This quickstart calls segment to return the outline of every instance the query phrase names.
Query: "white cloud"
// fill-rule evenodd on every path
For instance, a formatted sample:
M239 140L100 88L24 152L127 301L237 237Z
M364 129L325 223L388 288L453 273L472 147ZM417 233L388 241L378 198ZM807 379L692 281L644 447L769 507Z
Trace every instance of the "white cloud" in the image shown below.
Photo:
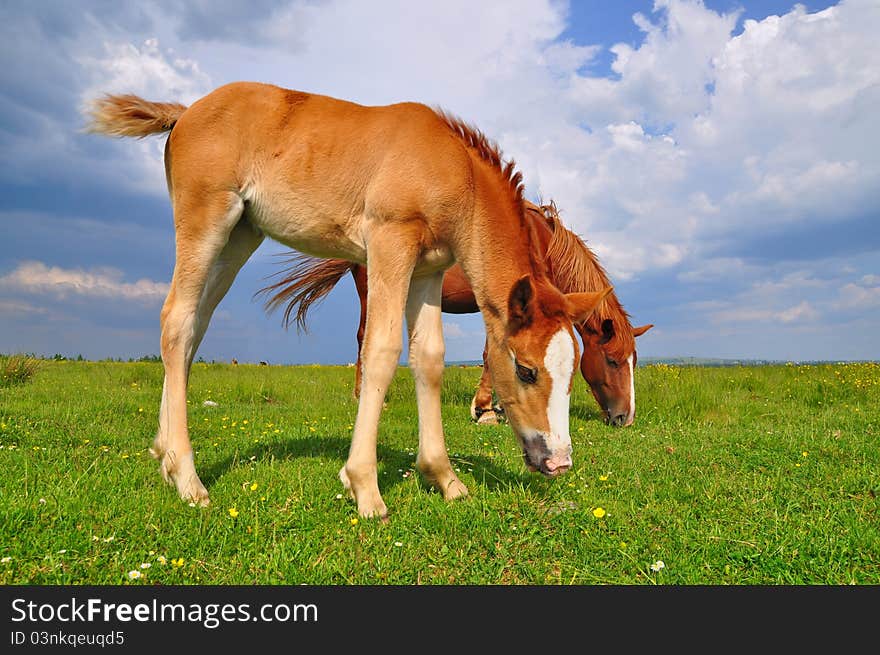
M781 309L771 309L748 306L734 307L713 313L710 317L713 322L723 324L739 322L748 323L772 321L778 321L783 323L806 322L816 321L820 317L820 313L807 301L803 301L799 304Z
M637 48L615 45L617 80L573 75L566 95L580 121L591 125L593 132L579 139L558 139L550 152L539 151L537 163L542 196L555 198L579 232L602 244L601 255L613 276L625 278L671 266L701 266L700 258L723 237L738 243L746 233L757 236L775 226L798 230L822 223L852 219L880 205L880 137L871 123L880 109L880 51L874 43L880 27L880 12L872 2L847 2L811 15L800 5L785 15L746 21L744 32L733 38L736 14L720 15L691 0L657 1L654 15L635 19L647 36Z
M82 113L86 116L91 102L105 94L131 93L149 100L179 102L188 105L213 89L211 79L194 60L178 56L172 48L162 47L157 38L151 37L138 44L126 42L105 41L100 56L86 55L79 58L78 63L91 82L80 94ZM127 139L115 149L117 156L110 161L92 163L92 170L111 179L117 178L128 187L134 190L163 195L167 194L164 161L165 137L136 140Z
M104 93L132 93L149 99L162 100L173 100L189 105L211 89L211 81L194 60L177 56L173 49L161 47L158 38L152 37L139 44L107 41L103 45L104 51L101 56L88 55L78 58L79 66L91 77L91 83L81 94L83 101L87 102Z
M443 321L443 333L445 338L461 338L465 337L465 333L459 324L453 322L449 322Z
M129 300L153 303L163 301L168 292L169 284L145 279L141 279L131 283L123 281L124 275L122 271L111 268L96 268L89 271L78 269L66 269L48 265L38 261L27 261L22 263L12 271L0 277L0 288L20 293L35 294L48 294L61 299L76 296L95 298Z
M29 303L15 300L10 300L0 299L0 313L8 317L36 315L43 315L48 313L47 309L35 306Z
M842 286L839 291L839 296L834 305L835 309L848 309L867 310L871 308L880 307L880 279L875 275L869 275L862 278L862 284L855 283L851 282Z

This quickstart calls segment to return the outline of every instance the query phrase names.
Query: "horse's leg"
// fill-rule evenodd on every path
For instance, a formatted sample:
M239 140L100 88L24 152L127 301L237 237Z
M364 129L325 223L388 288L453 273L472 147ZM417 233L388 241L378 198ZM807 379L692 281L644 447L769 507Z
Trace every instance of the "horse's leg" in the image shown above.
M228 245L231 252L241 248L238 238L229 247L229 239L243 212L243 201L235 194L219 194L213 197L183 198L175 201L176 245L176 261L170 289L161 313L161 351L165 372L159 418L159 427L151 452L160 462L160 471L166 480L174 483L181 498L204 505L208 504L208 493L196 473L187 422L186 396L189 370L197 345L205 331L210 314L199 311L216 262ZM205 319L205 325L200 325L200 313ZM216 296L216 291L207 295Z
M193 344L186 370L189 372L194 357L202 341L214 311L225 296L239 271L264 239L263 234L255 230L249 222L242 220L234 228L227 243L214 263L209 274L197 311Z
M233 230L228 241L212 266L199 302L193 334L193 343L188 355L186 373L188 378L193 360L202 341L214 311L229 289L240 269L263 240L263 235L253 230L250 224L245 221L240 221ZM164 383L159 416L167 416L165 409L166 403L166 386ZM157 456L162 452L162 441L158 438L163 432L161 429L152 452Z
M359 299L360 309L359 325L356 337L358 346L357 351L356 374L354 393L354 398L359 398L362 380L362 361L361 354L365 331L367 311L367 298L368 294L367 273L364 267L360 265L355 265L351 269Z
M471 404L471 418L481 424L498 424L498 418L493 406L492 383L490 371L487 362L487 344L485 344L483 354L483 367L480 380Z
M362 381L357 415L348 459L339 472L340 479L356 501L359 514L364 517L387 517L387 508L378 490L377 459L377 439L378 425L386 392L396 371L402 349L402 323L409 282L418 254L418 240L388 229L371 234L367 247L369 289L364 341L361 352L362 364Z
M419 445L416 466L427 481L440 489L447 501L466 496L468 491L455 474L450 463L446 448L441 419L441 389L445 349L442 333L441 304L441 294L443 275L442 271L430 276L412 279L406 305L406 317L409 335L409 364L414 377L419 419Z

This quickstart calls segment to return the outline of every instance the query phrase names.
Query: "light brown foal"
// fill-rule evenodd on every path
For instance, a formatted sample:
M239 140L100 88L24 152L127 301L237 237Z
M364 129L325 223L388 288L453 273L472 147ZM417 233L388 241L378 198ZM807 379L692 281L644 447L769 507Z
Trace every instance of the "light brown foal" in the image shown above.
M445 356L440 314L443 271L457 260L467 273L486 324L489 367L528 467L553 477L572 466L568 418L569 396L579 350L571 322L582 322L609 291L563 294L548 282L546 271L533 246L533 233L524 219L521 176L482 133L454 118L417 103L370 107L264 84L242 82L222 86L187 108L179 104L149 102L135 96L105 96L93 104L91 131L109 135L139 137L170 131L165 150L165 165L176 230L176 261L170 290L161 314L161 351L165 372L158 431L152 448L162 472L184 499L206 504L209 495L197 474L187 424L186 392L191 363L213 312L241 267L266 236L309 254L369 263L369 295L363 352L363 382L349 456L339 475L364 517L384 517L388 512L378 488L376 449L378 425L384 397L399 362L404 314L409 332L409 362L415 381L419 421L418 469L449 500L468 494L450 465L441 424L440 388Z

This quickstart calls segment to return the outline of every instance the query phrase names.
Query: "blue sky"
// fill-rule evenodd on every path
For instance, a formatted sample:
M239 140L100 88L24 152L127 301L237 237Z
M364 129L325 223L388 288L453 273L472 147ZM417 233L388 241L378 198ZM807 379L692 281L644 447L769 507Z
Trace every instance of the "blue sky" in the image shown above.
M369 104L414 100L444 107L485 130L519 164L529 197L555 200L566 223L598 253L634 322L657 325L639 340L639 357L687 356L783 359L880 359L880 140L875 121L880 112L880 3L866 0L803 3L696 0L544 2L289 2L84 2L11 2L0 10L0 351L129 358L158 353L159 312L173 267L173 229L161 158L164 139L114 140L82 133L84 102L104 92L132 92L151 99L191 102L222 83L241 79L265 81ZM280 314L266 316L253 294L277 268L282 246L266 242L245 267L216 314L199 354L207 359L293 363L346 363L354 360L358 308L352 283L346 278L313 314L308 335L282 329ZM444 316L448 360L479 359L484 341L481 317Z

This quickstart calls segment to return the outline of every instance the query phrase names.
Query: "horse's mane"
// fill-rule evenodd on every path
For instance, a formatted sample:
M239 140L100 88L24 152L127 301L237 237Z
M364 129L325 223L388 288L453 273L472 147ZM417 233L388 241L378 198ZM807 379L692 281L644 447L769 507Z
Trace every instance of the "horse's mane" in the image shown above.
M476 151L479 157L497 169L512 191L516 207L522 213L524 187L522 173L517 171L514 160L504 160L502 153L497 143L487 137L483 132L459 118L439 108L434 109L437 114L450 130L455 134L469 147Z
M539 206L553 233L546 252L546 257L550 264L554 284L564 293L596 291L612 285L605 270L583 239L563 225L555 204L551 201L549 205ZM614 335L606 347L609 354L617 359L622 359L635 350L635 342L629 315L623 308L613 290L583 324L587 329L602 334L601 324L605 319L612 319L615 329Z
M543 256L538 251L538 238L534 231L534 225L525 218L524 185L522 173L516 169L515 160L505 160L498 144L486 136L482 131L440 108L434 108L435 112L445 124L466 146L475 151L480 158L495 168L510 190L515 209L518 214L521 228L528 236L530 244L529 255L532 270L540 276L546 278L548 273Z

